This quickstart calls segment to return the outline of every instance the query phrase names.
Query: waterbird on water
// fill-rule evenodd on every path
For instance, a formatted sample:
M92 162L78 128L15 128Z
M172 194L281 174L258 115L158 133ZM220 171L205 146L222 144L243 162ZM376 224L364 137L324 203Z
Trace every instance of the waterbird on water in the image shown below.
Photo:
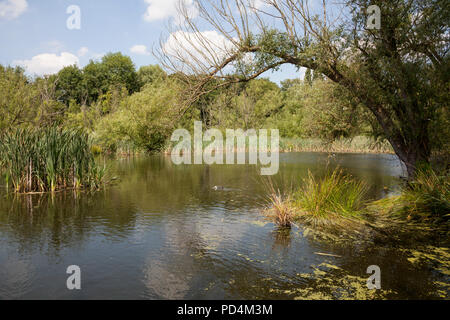
M224 190L224 187L222 186L215 186L211 189L218 191L216 190Z

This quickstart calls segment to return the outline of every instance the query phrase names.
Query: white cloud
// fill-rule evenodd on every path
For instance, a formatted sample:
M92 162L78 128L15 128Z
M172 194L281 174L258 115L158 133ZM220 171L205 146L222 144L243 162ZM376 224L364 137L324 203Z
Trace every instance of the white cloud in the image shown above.
M86 55L89 51L90 50L86 47L81 47L78 51L77 53L78 57L82 57Z
M148 5L147 9L144 15L144 20L150 22L171 18L175 18L175 23L179 25L182 21L182 16L181 18L178 12L179 4L183 3L187 10L190 17L194 18L198 15L198 11L195 5L193 0L144 0Z
M145 45L134 45L134 46L130 48L130 52L135 54L142 55L149 55L150 53Z
M266 1L262 0L250 0L249 2L250 6L256 9L261 9L268 6L268 3Z
M19 16L27 10L28 4L26 0L2 0L4 1L0 1L0 19L6 19L8 20L17 18Z
M224 36L214 30L209 31L205 31L197 33L193 32L177 31L170 34L162 49L166 53L170 55L182 56L188 60L197 59L207 62L203 60L213 60L219 58L223 58L234 46L232 42ZM208 50L204 50L206 46Z
M18 65L24 67L28 73L37 75L39 76L57 73L60 70L66 66L75 65L73 64L79 65L79 61L78 57L68 52L62 52L59 56L55 54L46 53L34 56L29 60L17 60L13 61L13 65Z

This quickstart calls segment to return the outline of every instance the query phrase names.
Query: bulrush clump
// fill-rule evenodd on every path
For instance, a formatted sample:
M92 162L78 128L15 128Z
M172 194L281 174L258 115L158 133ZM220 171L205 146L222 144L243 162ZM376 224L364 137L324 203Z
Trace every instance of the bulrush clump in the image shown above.
M7 186L11 184L16 193L53 192L68 189L80 189L84 188L93 189L99 188L104 181L105 175L105 168L99 166L95 163L88 135L78 130L70 130L52 127L48 128L26 129L16 129L2 134L0 138L0 167L6 174L6 182Z

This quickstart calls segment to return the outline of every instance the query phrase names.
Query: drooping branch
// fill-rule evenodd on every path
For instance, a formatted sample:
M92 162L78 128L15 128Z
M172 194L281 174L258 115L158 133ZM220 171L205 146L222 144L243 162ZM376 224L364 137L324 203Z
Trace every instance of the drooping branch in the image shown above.
M429 154L427 131L429 119L439 104L435 97L441 95L436 91L447 86L439 82L434 88L432 84L437 78L432 71L448 70L449 32L448 22L449 10L445 0L395 0L387 2L382 0L345 0L341 6L326 0L311 3L307 0L196 0L195 14L182 3L179 8L184 22L165 39L161 41L159 50L155 53L164 67L176 74L186 83L186 92L182 97L185 111L202 96L214 90L234 83L248 81L285 64L313 70L324 75L329 79L347 89L356 100L367 108L375 117L400 158L411 168L418 158L427 158ZM383 14L381 30L367 28L368 13L366 9L373 4L378 4ZM436 92L434 97L426 94Z

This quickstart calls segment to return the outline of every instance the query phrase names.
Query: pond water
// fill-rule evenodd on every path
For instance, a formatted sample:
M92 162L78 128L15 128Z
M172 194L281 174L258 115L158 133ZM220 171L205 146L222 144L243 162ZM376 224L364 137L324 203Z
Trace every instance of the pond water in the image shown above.
M283 299L306 298L362 298L379 297L395 299L441 298L447 296L448 275L437 272L431 264L414 265L411 251L385 244L336 244L318 241L306 236L301 226L288 232L278 232L276 226L264 219L260 211L266 204L263 178L255 166L241 165L224 166L214 165L174 166L169 157L155 156L108 160L112 173L120 179L118 183L96 193L60 193L53 195L7 195L4 189L0 189L0 299ZM315 173L324 172L328 162L332 167L338 164L351 174L364 180L371 185L371 197L377 199L396 192L402 169L396 157L389 155L338 154L331 157L318 153L287 153L280 155L280 171L273 181L283 186L296 187L309 170ZM382 289L375 292L366 288L367 268L372 264L381 268ZM68 290L66 268L77 264L81 269L81 290ZM225 189L214 191L216 185Z

